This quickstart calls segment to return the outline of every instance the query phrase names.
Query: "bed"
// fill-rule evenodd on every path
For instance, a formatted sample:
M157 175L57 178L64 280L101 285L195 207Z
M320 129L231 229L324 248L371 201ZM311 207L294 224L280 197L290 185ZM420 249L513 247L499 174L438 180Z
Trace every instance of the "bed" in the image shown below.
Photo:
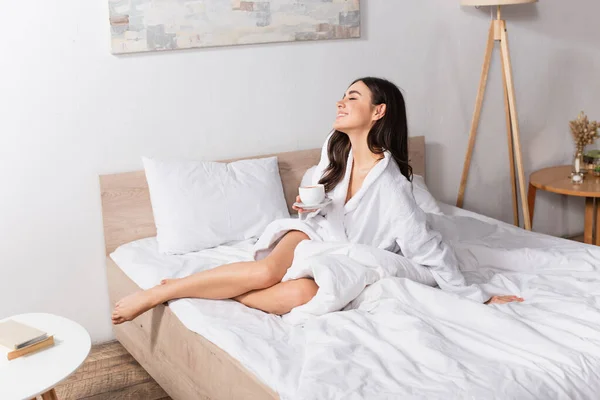
M167 392L173 399L279 399L277 393L263 383L231 356L200 335L187 329L170 310L168 305L161 305L139 317L134 321L113 327L117 339ZM120 298L142 289L129 278L109 256L114 251L121 245L145 238L154 237L156 233L147 183L143 171L130 172L100 176L107 274L111 308ZM297 189L306 170L318 163L321 148L260 156L260 157L277 156L286 200L290 211L297 194ZM425 176L425 139L421 136L410 138L410 159L415 173Z
M598 372L600 365L600 281L598 248L521 230L507 224L441 203L442 214L431 216L446 239L453 241L467 280L484 285L489 293L517 293L528 300L523 305L485 306L402 278L384 279L368 287L342 311L314 319L300 327L289 327L279 319L232 301L182 299L158 307L131 322L113 327L118 340L174 399L282 399L507 398L594 398L600 387ZM196 265L218 264L219 260L237 260L247 256L252 242L242 242L200 254L173 257L158 255L148 191L143 172L101 176L103 213L107 256L107 269L111 304L127 294L155 285L168 267L180 277L195 271ZM319 150L277 154L288 206L295 197L297 186L305 170L318 162ZM410 157L416 173L424 174L425 146L423 137L411 138Z

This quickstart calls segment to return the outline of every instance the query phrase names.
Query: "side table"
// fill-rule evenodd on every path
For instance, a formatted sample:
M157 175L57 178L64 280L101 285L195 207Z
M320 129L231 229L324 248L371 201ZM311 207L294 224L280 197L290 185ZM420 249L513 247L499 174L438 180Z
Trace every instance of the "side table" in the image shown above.
M590 172L586 173L583 183L576 185L571 182L570 175L573 168L569 165L564 165L542 169L531 174L530 179L528 195L528 201L530 212L531 222L533 222L534 208L537 189L569 196L585 197L585 216L584 243L591 244L600 245L600 177L596 177Z
M91 347L91 340L87 331L80 325L66 318L50 314L36 313L18 315L8 318L34 327L45 331L50 335L54 335L55 344L51 347L8 361L6 355L9 349L0 348L0 400L30 400L41 394L44 400L53 400L57 399L54 387L78 369L87 357Z

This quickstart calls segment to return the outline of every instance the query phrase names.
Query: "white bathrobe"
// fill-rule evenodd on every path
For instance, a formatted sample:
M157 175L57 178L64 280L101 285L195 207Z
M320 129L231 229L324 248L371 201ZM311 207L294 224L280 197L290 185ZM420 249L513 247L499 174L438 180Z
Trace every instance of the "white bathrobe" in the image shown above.
M332 203L323 209L311 213L300 219L281 219L270 223L255 245L255 258L260 259L265 257L281 237L291 230L303 231L312 241L356 243L372 246L400 254L417 263L431 268L432 275L441 289L453 292L479 302L487 301L489 297L484 294L479 286L475 285L468 286L459 268L457 259L453 249L442 240L442 236L427 225L426 215L416 203L412 190L412 183L403 176L397 164L389 152L384 153L385 157L371 169L358 192L345 204L353 162L352 150L350 151L344 178L329 195L332 199ZM329 162L327 151L328 138L322 149L321 159L313 175L313 184L317 184Z

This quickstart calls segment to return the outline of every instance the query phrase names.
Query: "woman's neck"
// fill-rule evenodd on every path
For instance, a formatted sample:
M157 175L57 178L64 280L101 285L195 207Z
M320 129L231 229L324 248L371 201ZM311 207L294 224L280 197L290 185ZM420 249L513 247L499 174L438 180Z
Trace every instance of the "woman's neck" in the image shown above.
M348 135L351 143L352 151L354 162L354 166L359 169L368 168L372 167L375 162L382 158L381 156L372 152L369 148L367 143L367 139L368 131L361 134Z

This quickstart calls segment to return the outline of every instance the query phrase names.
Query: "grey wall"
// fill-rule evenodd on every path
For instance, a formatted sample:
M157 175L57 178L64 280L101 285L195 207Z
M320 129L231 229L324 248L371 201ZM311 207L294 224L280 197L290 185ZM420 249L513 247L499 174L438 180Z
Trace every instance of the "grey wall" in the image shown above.
M489 14L486 10L461 9L456 0L363 0L363 38L359 40L263 45L117 57L109 54L108 6L105 2L31 0L26 2L2 2L0 53L0 317L35 311L58 313L84 324L96 342L111 338L103 261L103 242L97 174L141 169L140 155L210 159L319 147L334 120L334 104L351 80L362 75L384 76L396 82L406 93L412 135L427 135L429 185L440 200L455 202L483 56ZM567 123L582 109L600 119L600 39L597 20L600 9L598 0L543 0L540 4L507 9L526 171L570 161L573 150ZM496 52L465 207L504 220L512 220L499 60ZM583 203L541 193L539 197L534 229L554 235L582 231Z

